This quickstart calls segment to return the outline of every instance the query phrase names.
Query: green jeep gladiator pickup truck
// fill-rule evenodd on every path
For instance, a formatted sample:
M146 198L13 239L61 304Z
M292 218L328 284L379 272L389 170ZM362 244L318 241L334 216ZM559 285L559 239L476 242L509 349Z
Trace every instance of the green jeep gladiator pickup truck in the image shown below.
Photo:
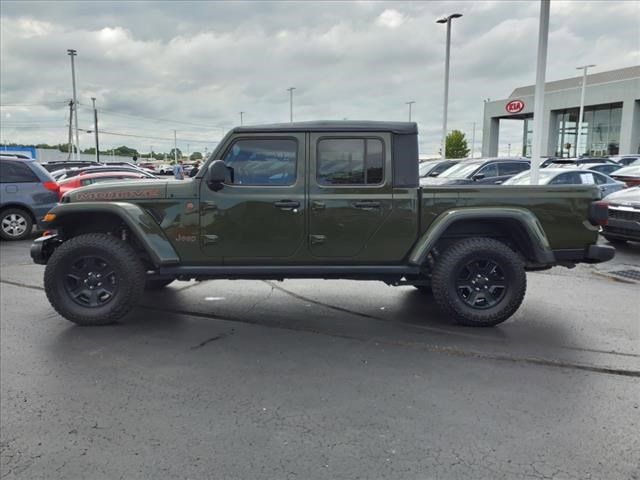
M597 263L613 258L613 247L596 245L600 225L607 221L607 207L595 186L439 186L420 188L418 178L418 135L416 123L343 121L294 123L233 128L223 139L195 178L184 181L140 181L90 186L71 191L44 217L51 232L33 242L30 254L36 263L45 264L44 285L51 304L62 316L80 325L110 324L130 312L146 289L162 288L174 280L310 278L376 280L392 285L411 285L432 295L441 308L461 325L490 326L507 320L519 307L526 291L526 270L539 270L561 265L571 267L580 262Z

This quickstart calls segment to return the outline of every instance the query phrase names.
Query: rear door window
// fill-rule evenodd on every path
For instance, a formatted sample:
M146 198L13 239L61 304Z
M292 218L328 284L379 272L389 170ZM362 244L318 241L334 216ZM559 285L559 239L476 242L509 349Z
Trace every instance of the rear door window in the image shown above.
M317 166L316 177L319 185L377 185L383 183L384 173L384 154L383 143L380 139L344 138L320 139L317 144Z
M0 162L0 183L38 183L39 179L26 163L18 161L4 160Z

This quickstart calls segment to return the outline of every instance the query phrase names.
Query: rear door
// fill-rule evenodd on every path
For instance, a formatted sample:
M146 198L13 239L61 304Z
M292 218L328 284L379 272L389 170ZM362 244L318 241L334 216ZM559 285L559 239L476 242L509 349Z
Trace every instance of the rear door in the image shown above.
M363 250L367 242L381 226L393 209L393 192L391 168L391 134L376 132L369 133L359 132L355 133L311 133L310 138L309 203L309 251L315 257L337 259L355 257Z
M498 177L494 179L494 184L500 184L513 176L531 168L529 162L512 161L514 162L502 162L498 163Z
M40 180L37 175L33 172L25 162L17 160L2 160L0 163L0 204L15 203L30 206L37 202L38 198L33 195L42 194L49 196L46 190L40 187Z

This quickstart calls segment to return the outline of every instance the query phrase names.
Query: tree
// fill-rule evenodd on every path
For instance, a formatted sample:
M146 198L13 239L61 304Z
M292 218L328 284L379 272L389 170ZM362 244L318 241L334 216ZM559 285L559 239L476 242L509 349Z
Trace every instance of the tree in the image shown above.
M182 153L180 149L175 149L172 148L168 155L169 155L170 159L173 160L176 158L179 160L182 158ZM177 156L173 155L175 154L173 153L177 153ZM175 152L173 151L175 150Z
M189 159L193 161L196 160L200 160L204 157L203 156L201 152L194 152L190 155Z
M138 156L138 152L134 149L126 146L121 146L114 149L114 155L118 156L122 156L131 157Z
M470 152L464 133L458 130L453 130L447 135L446 140L446 153L445 158L464 158L468 156Z

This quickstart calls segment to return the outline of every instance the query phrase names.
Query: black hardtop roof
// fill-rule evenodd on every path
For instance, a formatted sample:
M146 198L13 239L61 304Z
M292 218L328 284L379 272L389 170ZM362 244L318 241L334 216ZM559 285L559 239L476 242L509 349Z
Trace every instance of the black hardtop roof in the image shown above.
M398 122L376 121L310 121L308 122L278 123L276 124L252 125L235 127L231 132L236 133L275 132L279 131L300 132L314 131L315 132L343 132L372 131L391 132L395 134L417 134L418 131L416 122Z

